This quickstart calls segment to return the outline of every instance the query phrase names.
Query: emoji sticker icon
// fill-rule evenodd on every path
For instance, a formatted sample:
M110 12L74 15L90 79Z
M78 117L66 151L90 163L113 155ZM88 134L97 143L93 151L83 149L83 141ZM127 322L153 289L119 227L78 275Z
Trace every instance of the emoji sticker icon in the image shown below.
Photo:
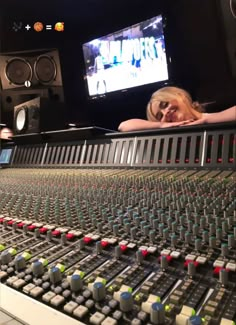
M54 29L56 30L54 31L63 32L64 30L64 22L57 22L55 25Z
M41 32L42 31L44 27L42 22L38 22L34 23L34 26L33 27L36 32Z

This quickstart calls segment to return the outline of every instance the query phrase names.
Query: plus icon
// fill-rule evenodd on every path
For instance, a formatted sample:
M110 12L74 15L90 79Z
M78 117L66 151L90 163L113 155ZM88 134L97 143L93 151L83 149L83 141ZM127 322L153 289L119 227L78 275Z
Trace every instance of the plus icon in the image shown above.
M26 28L28 32L29 30L31 27L31 25L30 27L28 23L25 27L25 30Z

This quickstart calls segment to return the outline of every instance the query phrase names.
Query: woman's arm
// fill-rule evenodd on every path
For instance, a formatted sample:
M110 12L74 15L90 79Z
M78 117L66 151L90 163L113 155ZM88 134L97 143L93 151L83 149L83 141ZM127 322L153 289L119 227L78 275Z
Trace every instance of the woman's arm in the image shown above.
M0 139L4 139L6 140L11 139L12 135L13 137L13 132L8 128L4 127L1 131L0 129Z
M190 120L186 121L176 122L166 122L152 121L140 119L131 119L123 122L119 125L118 130L122 132L132 131L141 130L155 129L162 128L166 128L178 126L183 125L190 122Z
M193 122L186 124L189 125L194 125L207 123L217 123L235 121L236 123L236 106L234 106L230 108L220 112L212 113L207 114L200 119Z

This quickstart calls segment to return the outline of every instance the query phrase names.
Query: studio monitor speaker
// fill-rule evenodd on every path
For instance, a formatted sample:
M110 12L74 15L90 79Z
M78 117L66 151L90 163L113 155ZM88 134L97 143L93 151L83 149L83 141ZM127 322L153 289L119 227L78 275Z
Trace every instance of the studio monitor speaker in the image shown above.
M63 103L49 101L47 98L38 97L31 100L21 104L14 107L14 134L17 135L23 134L36 133L55 130L64 129L65 125L64 111L64 107Z
M22 88L29 87L33 88L42 87L49 87L62 86L62 81L59 54L57 49L52 49L48 50L47 49L43 50L25 51L19 52L15 52L0 54L0 70L1 86L2 90L17 88Z

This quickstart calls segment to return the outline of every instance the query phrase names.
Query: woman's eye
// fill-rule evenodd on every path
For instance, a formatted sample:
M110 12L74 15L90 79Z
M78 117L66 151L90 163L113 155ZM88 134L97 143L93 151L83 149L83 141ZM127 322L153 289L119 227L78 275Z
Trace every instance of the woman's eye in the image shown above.
M160 109L165 109L167 106L168 108L169 102L165 101L161 101L159 105Z
M156 114L157 121L158 119L160 121L162 119L163 115L160 111Z

